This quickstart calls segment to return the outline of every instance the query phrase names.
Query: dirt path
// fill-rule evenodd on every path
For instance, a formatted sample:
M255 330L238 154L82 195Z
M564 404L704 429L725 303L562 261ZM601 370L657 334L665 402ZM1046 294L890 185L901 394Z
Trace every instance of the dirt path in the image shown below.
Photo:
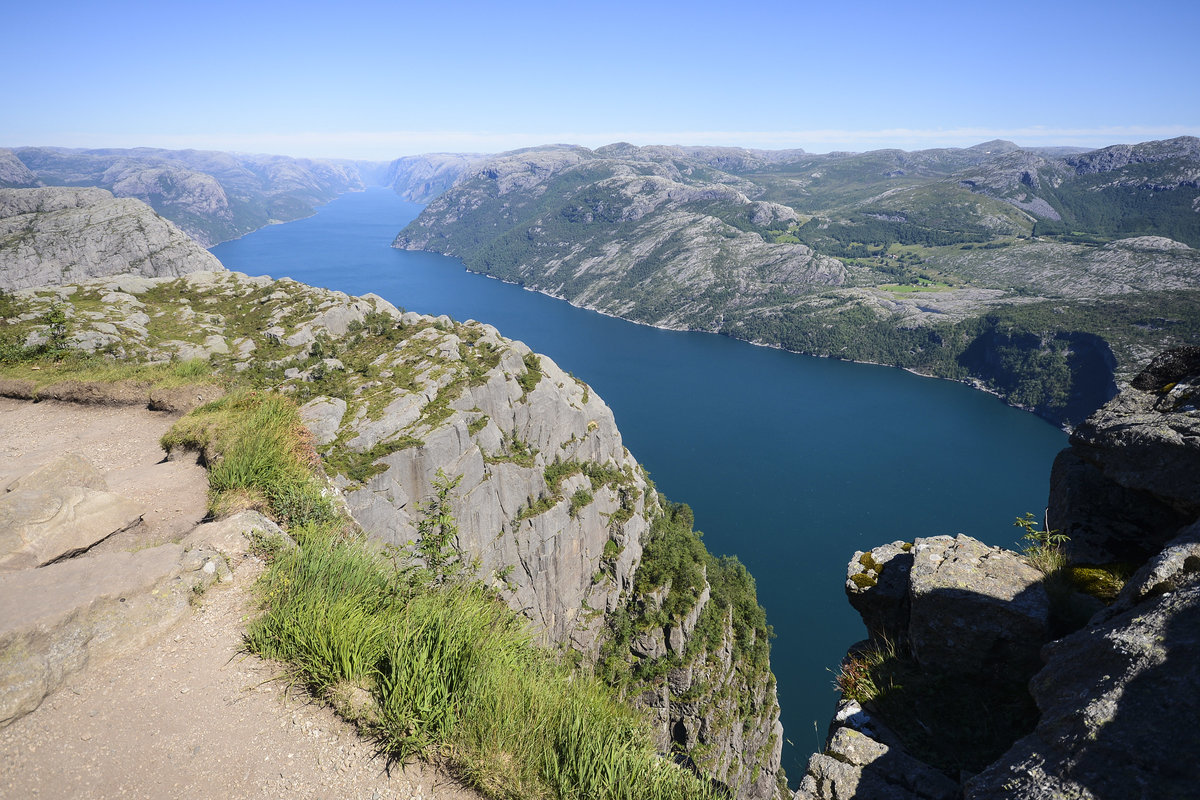
M434 770L415 765L391 768L345 723L276 679L279 668L241 652L241 634L249 608L250 588L262 565L252 558L234 566L233 582L213 586L199 601L195 611L161 640L133 655L89 667L71 677L35 711L0 731L0 798L68 798L75 800L118 798L308 798L457 800L477 797ZM164 462L157 441L173 419L143 409L90 407L0 399L0 487L63 451L74 450L90 457L105 473L111 489L144 502L152 511L145 529L123 542L105 541L107 548L180 538L203 515L206 484L202 470L192 462Z

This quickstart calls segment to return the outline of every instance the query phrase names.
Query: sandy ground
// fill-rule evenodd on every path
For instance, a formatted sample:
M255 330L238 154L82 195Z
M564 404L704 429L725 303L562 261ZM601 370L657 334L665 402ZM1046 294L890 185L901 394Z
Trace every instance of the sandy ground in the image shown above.
M278 679L281 668L241 652L241 636L250 606L250 588L262 565L254 558L233 565L233 581L210 587L184 622L143 651L76 672L35 711L0 731L0 798L68 798L78 800L117 798L278 798L459 800L479 797L433 769L419 765L391 765L334 714ZM107 548L178 539L203 516L206 485L202 469L190 460L165 462L157 441L174 419L142 409L93 407L0 399L0 487L63 451L77 451L91 458L106 474L110 489L147 504L146 526L103 543Z

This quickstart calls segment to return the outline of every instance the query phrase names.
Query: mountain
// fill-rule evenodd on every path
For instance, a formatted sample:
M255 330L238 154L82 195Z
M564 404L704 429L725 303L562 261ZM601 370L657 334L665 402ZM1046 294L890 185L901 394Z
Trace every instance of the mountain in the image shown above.
M67 283L118 273L133 273L149 277L177 276L196 271L221 269L220 262L187 235L140 200L115 197L104 189L46 187L27 189L0 189L0 288L9 290Z
M1023 149L1010 142L991 141L970 148L825 154L728 148L642 147L619 143L594 150L562 145L515 151L473 163L398 236L394 246L456 255L471 269L557 296L581 306L658 326L716 332L807 353L891 364L934 375L972 381L1063 426L1080 422L1132 377L1138 363L1155 351L1195 340L1200 322L1200 140L1185 138L1100 149Z
M25 147L11 151L22 165L40 184L59 186L94 186L110 190L115 196L141 199L207 247L240 236L273 222L288 221L311 215L314 209L346 191L363 188L364 182L355 163L191 150L177 151L147 148L87 150L45 147Z

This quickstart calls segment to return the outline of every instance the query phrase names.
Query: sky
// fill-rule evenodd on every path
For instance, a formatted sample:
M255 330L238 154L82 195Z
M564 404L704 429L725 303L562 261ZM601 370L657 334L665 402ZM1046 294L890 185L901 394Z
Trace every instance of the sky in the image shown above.
M548 143L704 144L828 151L965 146L1000 137L1025 146L1072 145L1092 147L1200 134L1200 81L1195 62L1200 3L1195 0L1046 0L997 3L762 0L753 3L655 2L364 2L68 2L10 3L4 14L6 79L0 87L0 147L28 146L190 148L380 160L425 152L490 152Z

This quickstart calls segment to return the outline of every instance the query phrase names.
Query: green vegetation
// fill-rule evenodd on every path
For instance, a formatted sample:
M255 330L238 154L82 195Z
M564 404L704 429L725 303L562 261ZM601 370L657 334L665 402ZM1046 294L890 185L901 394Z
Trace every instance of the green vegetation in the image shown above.
M1026 543L1023 547L1023 553L1030 564L1047 576L1054 574L1065 566L1067 559L1061 547L1069 540L1067 536L1055 530L1040 530L1032 512L1026 512L1024 515L1016 518L1014 525L1023 531L1021 538Z
M287 526L297 528L335 524L340 519L315 472L320 459L312 448L311 436L303 425L294 402L278 394L241 391L197 408L181 419L162 438L161 445L168 453L179 449L199 452L207 466L210 489L209 510L214 516L223 516L245 509L259 510Z
M321 492L317 461L290 399L271 393L241 392L198 409L180 420L164 438L163 447L200 450L208 466L214 511L226 513L240 507L258 507L286 525L301 547L288 550L272 542L256 542L255 550L270 560L259 587L264 613L248 628L247 645L257 653L288 662L295 678L332 702L395 757L422 756L448 764L456 774L491 797L580 798L714 798L708 783L655 754L646 721L615 697L612 689L566 665L549 652L534 646L528 624L461 569L460 555L451 547L456 530L450 503L456 480L439 474L433 498L421 506L420 537L413 550L382 553L357 536Z

